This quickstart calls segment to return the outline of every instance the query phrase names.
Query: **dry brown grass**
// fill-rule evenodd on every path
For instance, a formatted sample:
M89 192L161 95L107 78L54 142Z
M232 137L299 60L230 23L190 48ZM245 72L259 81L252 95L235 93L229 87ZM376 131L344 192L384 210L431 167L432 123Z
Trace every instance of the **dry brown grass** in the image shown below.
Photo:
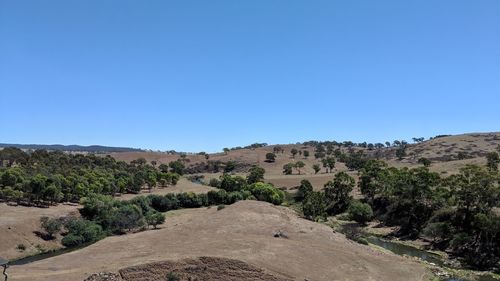
M48 208L42 208L18 206L10 206L4 203L0 203L0 256L7 259L13 259L35 254L39 252L37 246L47 250L56 249L61 247L60 242L61 237L58 235L55 240L45 241L38 236L33 232L40 230L40 218L44 216L53 217L65 216L71 213L78 216L77 206L73 205L64 205L62 204ZM26 250L22 251L16 249L18 244L22 244L26 246Z
M159 229L121 236L109 237L90 246L74 252L21 266L13 266L10 271L15 280L62 280L81 280L92 273L103 271L115 272L124 267L168 260L174 260L204 256L222 257L240 260L256 267L301 281L305 279L318 281L347 280L429 280L429 272L420 264L405 258L389 253L382 252L346 239L343 235L334 232L327 226L299 218L290 209L256 201L241 201L218 211L214 208L191 209L169 212L165 223ZM273 232L279 230L287 233L289 239L273 237Z

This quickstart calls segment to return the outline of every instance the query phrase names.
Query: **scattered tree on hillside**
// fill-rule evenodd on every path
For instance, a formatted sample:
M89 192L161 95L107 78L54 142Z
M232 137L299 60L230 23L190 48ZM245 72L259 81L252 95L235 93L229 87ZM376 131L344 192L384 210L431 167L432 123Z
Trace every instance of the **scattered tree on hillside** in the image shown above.
M233 171L236 167L236 162L232 161L228 161L225 166L224 169L224 173L229 173Z
M169 167L171 168L171 172L176 173L180 175L183 175L184 173L185 166L183 162L178 160L177 160L169 163Z
M486 155L487 160L487 166L490 171L498 171L498 166L500 162L500 158L498 153L496 152L491 152Z
M321 159L325 157L326 155L324 146L320 144L317 144L315 148L315 153L314 155L316 159Z
M291 175L293 171L294 165L293 163L288 163L283 166L283 174L287 175Z
M41 227L46 233L50 239L53 239L55 234L59 232L60 231L62 226L62 222L59 220L54 218L50 218L45 216L40 218Z
M280 146L274 146L273 148L273 152L276 153L284 153L284 149Z
M308 158L310 154L308 150L304 150L303 153L304 158L308 159L306 158Z
M431 164L431 160L427 159L429 158L422 157L418 159L418 163L419 163L425 166L425 167L429 167Z
M276 156L276 155L277 154L273 153L269 152L271 153L267 153L265 157L266 157L266 161L265 159L266 162L271 162L269 163L275 162Z
M313 164L313 165L312 167L316 175L321 169L319 164Z
M296 200L301 201L305 199L309 194L309 193L313 192L313 188L311 183L308 180L304 179L300 181L302 182L301 183L299 187L295 196Z
M298 150L294 148L292 150L291 148L291 153L293 158L295 158L295 157L298 152Z
M301 174L301 170L304 166L305 168L305 163L301 161L297 161L299 162L296 162L294 166L296 169L299 175Z
M223 148L224 155L225 153L227 155L230 150L229 148Z
M327 210L326 208L328 214L335 214L340 213L346 210L349 205L351 198L350 193L353 189L355 184L355 180L345 172L338 172L334 177L333 181L330 181L325 184L325 196L327 204Z
M407 155L406 150L407 146L406 142L402 141L401 141L398 146L397 150L396 151L396 155L398 159L398 160L402 160Z
M317 220L318 218L322 218L326 217L326 210L325 197L324 193L320 192L315 192L313 191L308 194L305 199L302 205L302 210L305 217L312 220Z
M264 180L265 169L261 167L257 166L253 166L249 171L249 175L247 176L247 180L246 180L248 184L252 184L258 182L263 182Z
M335 166L335 162L336 162L334 157L328 157L323 159L322 158L323 167L325 167L327 173L331 173L333 170Z

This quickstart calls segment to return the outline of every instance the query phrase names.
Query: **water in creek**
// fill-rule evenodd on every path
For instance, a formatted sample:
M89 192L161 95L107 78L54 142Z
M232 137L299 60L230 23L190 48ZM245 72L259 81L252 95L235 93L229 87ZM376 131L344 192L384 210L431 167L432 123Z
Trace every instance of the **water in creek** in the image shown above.
M64 248L43 253L19 259L12 261L9 262L9 265L13 266L26 264L45 259L49 258L72 252L85 247L89 245L81 245L83 246L74 247Z
M417 248L401 244L402 243L397 243L386 240L374 236L370 236L366 238L369 243L379 246L392 252L399 255L403 255L420 258L425 261L436 264L436 265L443 266L444 262L439 255L423 250L417 249Z

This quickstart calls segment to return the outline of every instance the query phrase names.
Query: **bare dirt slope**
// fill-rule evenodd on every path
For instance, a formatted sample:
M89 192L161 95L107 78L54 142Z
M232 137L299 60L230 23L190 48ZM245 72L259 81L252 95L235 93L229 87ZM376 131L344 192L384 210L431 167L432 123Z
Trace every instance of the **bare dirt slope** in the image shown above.
M41 248L46 250L60 248L60 237L54 240L46 241L36 235L33 231L40 230L40 218L44 216L53 217L65 216L71 213L77 213L77 206L71 205L64 205L62 204L48 208L42 208L18 206L10 206L4 203L0 203L0 256L7 259L13 259L38 253ZM15 248L20 244L26 245L26 250L22 251Z
M128 281L146 280L153 281L164 281L169 274L174 274L182 280L224 281L291 281L291 278L280 277L269 273L264 270L251 265L244 262L232 259L211 257L201 257L196 259L186 259L178 261L166 261L130 267L119 270L120 275L123 280Z
M298 218L294 212L287 208L274 206L265 202L249 201L241 201L217 212L216 208L181 210L168 213L167 220L160 230L153 230L122 236L109 237L90 246L70 253L25 265L11 267L12 280L81 280L92 273L103 271L117 271L121 268L152 262L209 256L237 259L266 270L301 281L305 279L319 281L348 280L427 280L431 276L422 265L407 259L347 240L342 234L334 233L328 226ZM289 238L275 238L272 233L278 230L284 231Z

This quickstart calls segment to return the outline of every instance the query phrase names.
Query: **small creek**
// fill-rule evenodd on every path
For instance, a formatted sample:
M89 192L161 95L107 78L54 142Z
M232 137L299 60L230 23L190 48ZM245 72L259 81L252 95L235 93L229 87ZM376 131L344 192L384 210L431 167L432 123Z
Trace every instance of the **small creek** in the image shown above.
M365 239L370 243L388 250L396 254L400 255L404 255L419 258L430 263L433 263L440 266L444 265L443 259L438 255L433 253L410 246L405 245L400 243L393 242L386 240L374 236L370 236Z
M30 256L11 261L9 263L10 266L23 265L31 263L37 261L57 256L75 251L79 249L81 249L89 245L90 244L87 244L76 247L62 248L63 249L54 250L43 253Z

